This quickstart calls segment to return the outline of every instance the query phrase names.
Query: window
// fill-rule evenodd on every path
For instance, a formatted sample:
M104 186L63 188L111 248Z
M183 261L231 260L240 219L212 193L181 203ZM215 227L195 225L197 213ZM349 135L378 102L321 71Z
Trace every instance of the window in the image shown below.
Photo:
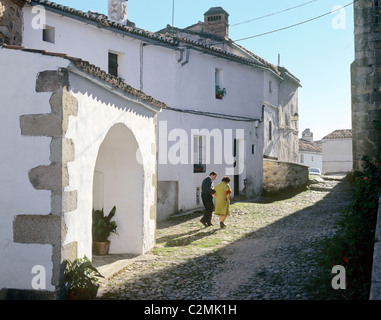
M272 140L272 123L273 122L269 121L269 130L268 134L269 136L269 140Z
M118 55L113 53L109 52L108 57L108 73L116 77L118 77Z
M193 139L193 155L194 173L205 172L206 172L206 137L204 136L197 136L195 135Z
M55 28L51 26L44 25L44 27L42 31L42 40L45 42L55 43Z
M208 22L217 21L219 21L223 18L220 16L210 16L212 17L208 17Z
M217 68L215 70L215 93L216 99L222 99L223 97L226 93L226 89L222 87L221 82L222 84L222 70Z
M252 144L252 153L254 156L255 152L255 146L256 145Z

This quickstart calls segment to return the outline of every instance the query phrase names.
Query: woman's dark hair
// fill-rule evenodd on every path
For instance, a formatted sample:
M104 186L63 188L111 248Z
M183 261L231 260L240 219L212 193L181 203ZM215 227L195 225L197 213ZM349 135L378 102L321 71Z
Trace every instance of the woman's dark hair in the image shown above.
M230 177L226 176L222 178L222 181L225 182L229 183L231 181Z

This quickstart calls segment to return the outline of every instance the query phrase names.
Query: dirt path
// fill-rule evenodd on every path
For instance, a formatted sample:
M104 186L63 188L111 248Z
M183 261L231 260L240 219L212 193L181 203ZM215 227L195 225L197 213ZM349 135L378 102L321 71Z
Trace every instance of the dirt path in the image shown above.
M104 289L102 299L183 299L217 299L221 300L270 299L284 300L291 299L336 299L341 297L330 286L330 273L320 268L316 262L322 238L333 233L336 220L339 216L340 210L348 206L351 196L351 189L349 184L339 179L327 178L310 186L309 190L295 194L290 194L258 199L251 202L237 202L231 205L232 216L226 220L227 229L220 229L217 217L213 218L213 226L204 229L200 223L201 212L174 217L158 224L157 237L157 244L150 254L155 259L146 261L136 261L112 278Z

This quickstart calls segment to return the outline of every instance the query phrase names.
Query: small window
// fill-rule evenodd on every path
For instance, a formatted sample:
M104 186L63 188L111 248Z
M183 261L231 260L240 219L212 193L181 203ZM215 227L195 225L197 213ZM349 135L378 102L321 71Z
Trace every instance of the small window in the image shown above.
M194 136L193 141L193 155L194 173L197 173L202 172L202 173L206 172L206 137L204 136Z
M108 57L108 70L109 74L114 75L112 76L118 77L118 55L113 53L109 52Z
M226 89L222 87L221 82L222 84L222 70L217 68L215 70L215 95L216 99L222 99L226 93Z
M272 140L272 123L273 122L269 121L269 130L268 134L269 136L269 140Z
M256 145L252 144L252 153L254 156L255 152L255 146Z
M272 81L269 81L269 91L270 93L273 92L272 83Z
M44 42L55 43L55 28L51 26L44 25L44 29L42 31L42 38Z

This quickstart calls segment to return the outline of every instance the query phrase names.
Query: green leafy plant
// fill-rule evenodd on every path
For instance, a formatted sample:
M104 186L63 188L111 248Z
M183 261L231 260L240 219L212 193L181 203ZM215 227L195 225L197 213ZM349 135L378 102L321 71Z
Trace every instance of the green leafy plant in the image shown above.
M117 225L115 221L111 221L111 220L114 216L116 211L116 207L114 206L111 210L109 214L106 216L104 216L104 210L93 210L92 231L93 242L106 242L111 233L117 233L116 231Z
M78 258L73 261L66 260L66 264L64 273L64 277L65 281L64 284L66 291L72 299L84 300L89 299L95 299L99 286L99 278L104 278L99 272L92 264L88 257L86 255L82 258Z
M342 265L346 268L347 288L343 293L347 299L367 299L369 296L373 258L373 251L379 198L381 194L381 161L372 161L366 156L362 158L363 164L363 171L354 173L352 178L355 188L352 202L348 208L343 211L337 227L337 232L333 237L325 239L321 264L331 269L333 265Z
M218 99L222 99L225 94L226 94L226 90L225 88L221 88L221 87L217 85L216 88L216 98Z

